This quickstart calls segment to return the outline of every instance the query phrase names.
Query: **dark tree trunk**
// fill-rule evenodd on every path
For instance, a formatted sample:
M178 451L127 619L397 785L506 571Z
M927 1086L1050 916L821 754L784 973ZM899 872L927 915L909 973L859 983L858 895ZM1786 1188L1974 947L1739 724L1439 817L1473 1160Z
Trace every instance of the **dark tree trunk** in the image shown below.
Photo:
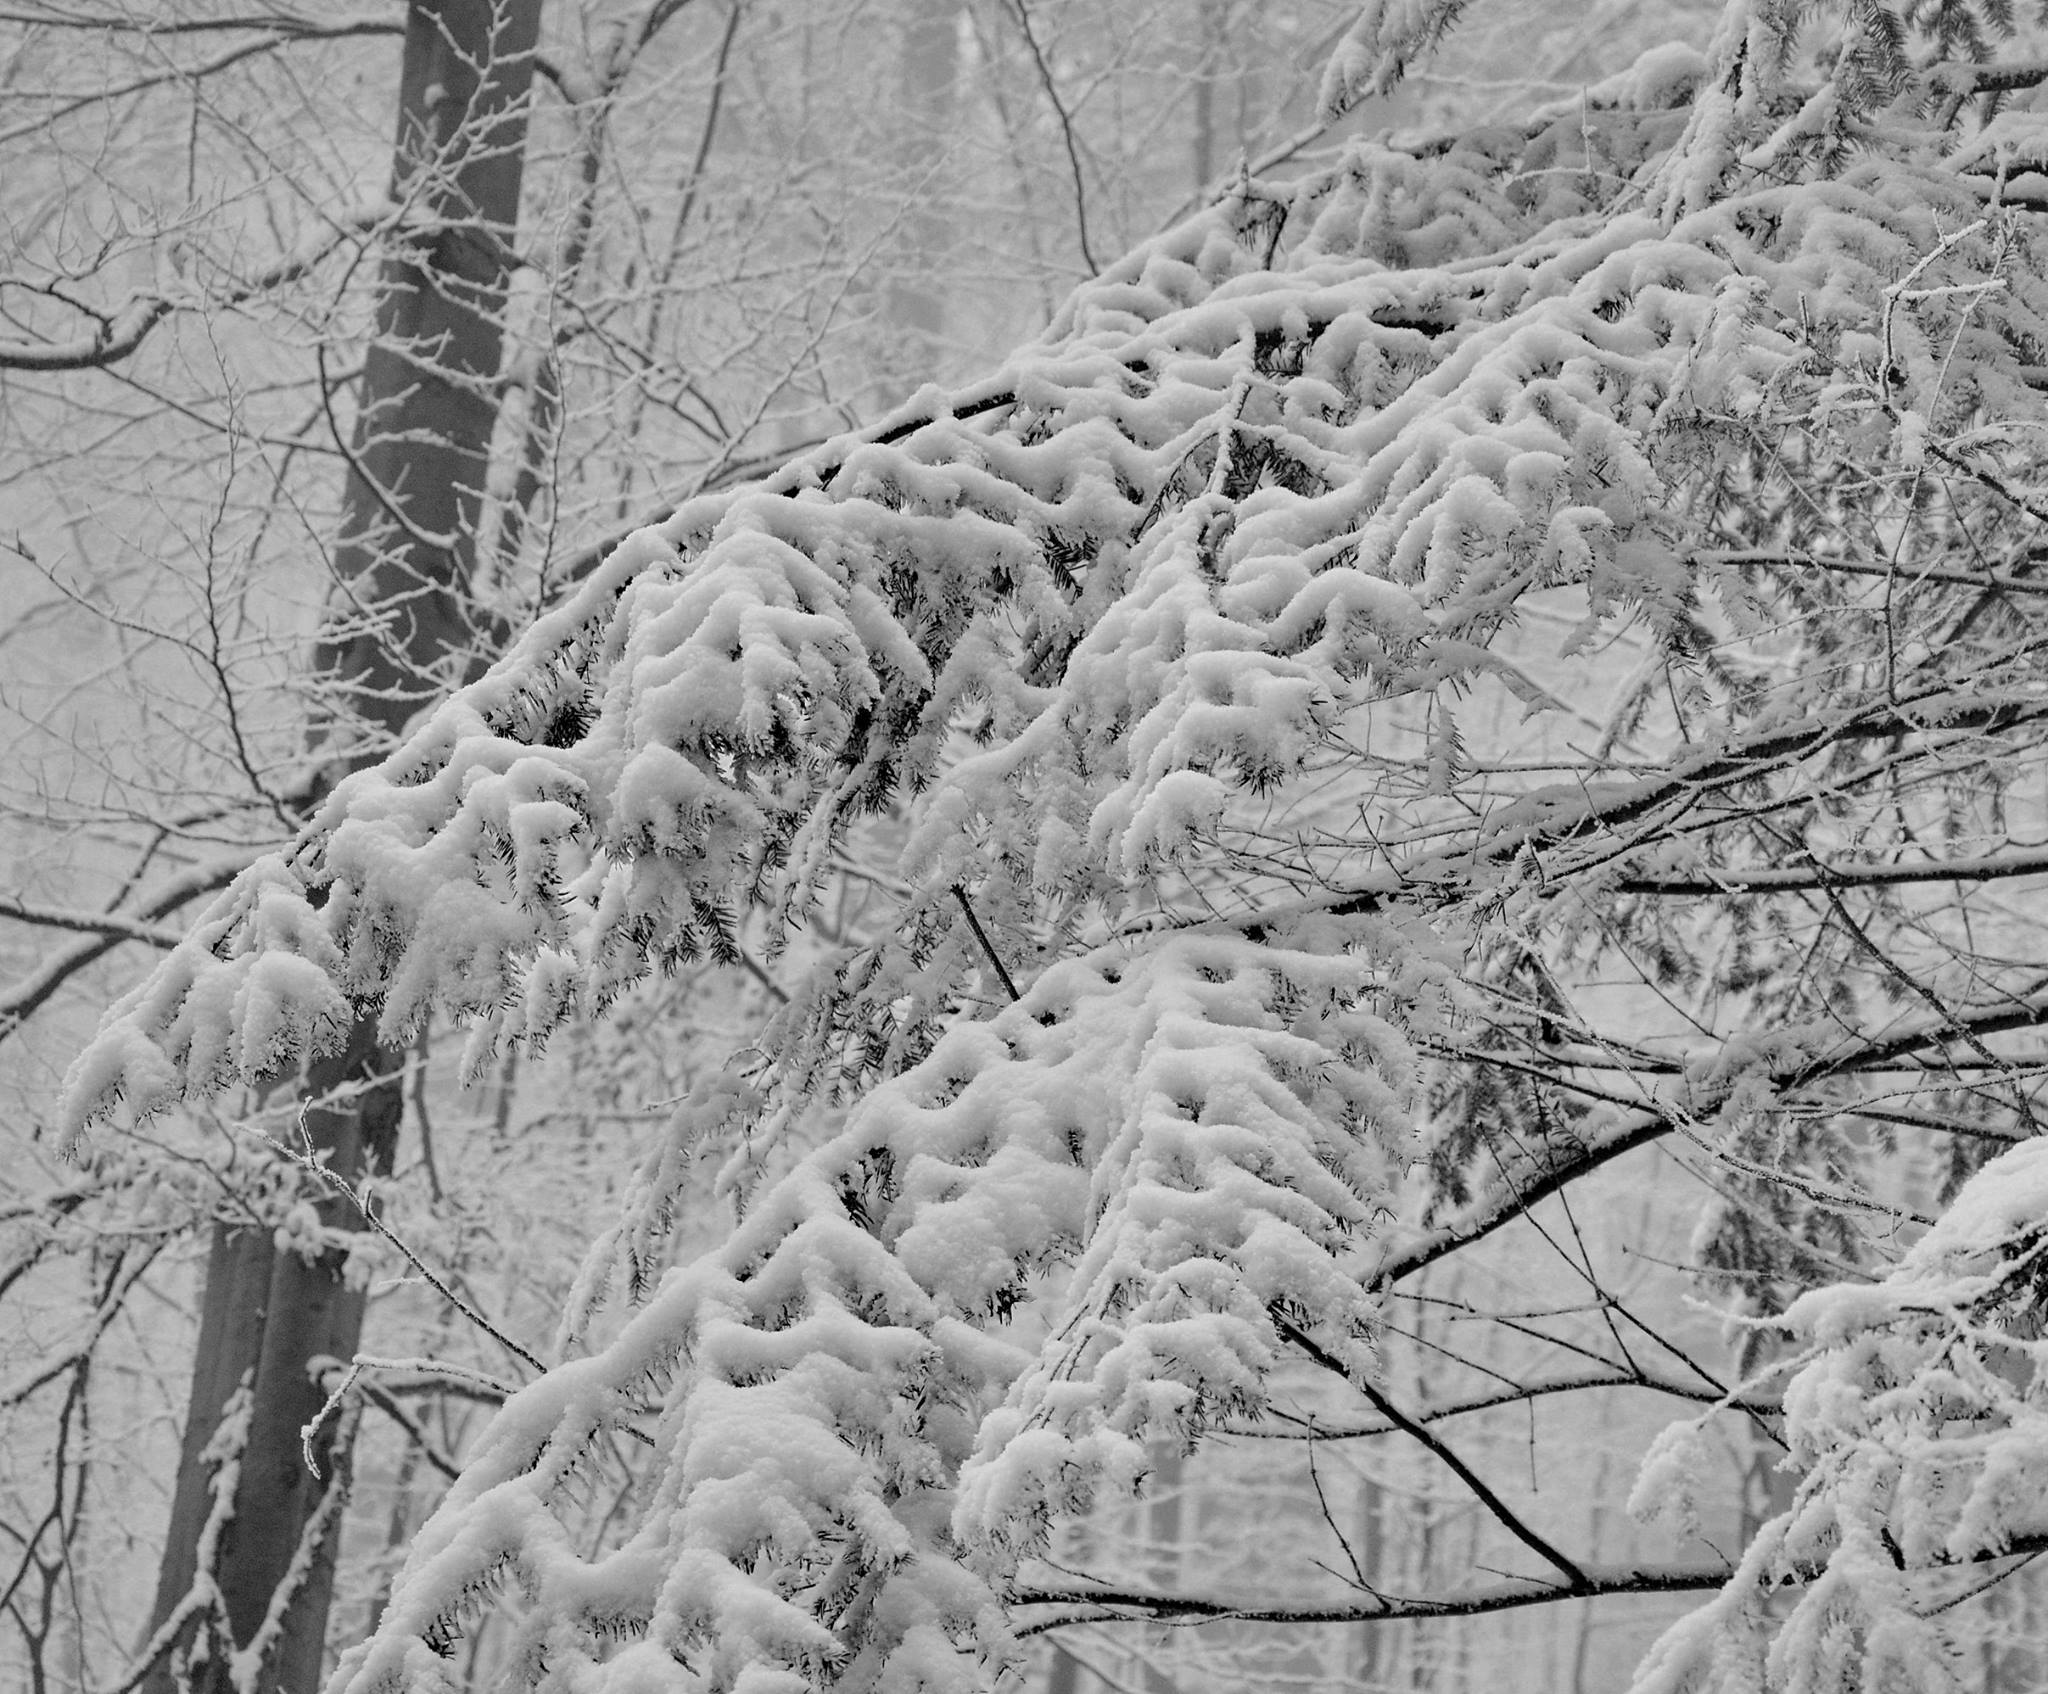
M403 56L392 195L413 210L420 233L384 263L375 338L366 360L334 569L343 591L313 663L328 692L315 743L330 755L332 775L372 758L462 665L475 637L467 610L502 353L502 317L519 202L530 82L541 0L411 0ZM181 1463L152 1621L154 1633L193 1590L215 1467L203 1459L236 1386L247 1381L254 1401L234 1508L210 1560L229 1640L196 1623L153 1670L144 1694L171 1694L174 1660L190 1653L193 1689L218 1694L229 1687L224 1652L246 1650L279 1597L287 1601L264 1656L262 1688L309 1694L319 1680L338 1535L322 1497L345 1484L348 1457L328 1425L319 1481L305 1467L300 1435L325 1398L308 1366L321 1355L345 1360L358 1350L365 1298L340 1280L339 1256L279 1252L269 1232L224 1224L213 1235ZM352 1028L344 1051L308 1068L304 1128L314 1150L349 1180L390 1168L400 1119L400 1055L380 1046L370 1021ZM324 1222L353 1227L346 1203L330 1193L319 1202Z

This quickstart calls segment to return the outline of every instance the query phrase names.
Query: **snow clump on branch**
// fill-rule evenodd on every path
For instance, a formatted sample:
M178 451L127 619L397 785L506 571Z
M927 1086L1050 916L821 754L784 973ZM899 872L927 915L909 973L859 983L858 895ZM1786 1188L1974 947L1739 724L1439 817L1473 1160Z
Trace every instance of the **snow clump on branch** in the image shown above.
M1251 183L1083 285L1040 341L975 388L936 393L744 490L695 500L627 541L487 675L428 714L389 760L338 785L293 849L248 871L107 1024L71 1077L71 1125L275 1076L372 1007L395 1042L435 1008L474 1021L479 1053L598 1013L650 970L736 954L750 913L799 922L861 820L896 806L906 821L894 939L831 956L786 1010L759 1074L700 1099L704 1121L770 1123L845 1085L860 1095L841 1132L755 1195L727 1244L665 1278L609 1342L513 1396L412 1553L376 1637L348 1656L338 1685L359 1694L450 1687L449 1646L502 1586L526 1602L519 1678L584 1691L990 1688L1019 1654L1009 1594L1057 1521L1144 1474L1147 1444L1263 1415L1276 1366L1302 1339L1335 1370L1370 1378L1382 1262L1413 1135L1423 1054L1449 1045L1466 1004L1459 960L1541 900L1642 853L1710 787L1773 781L1809 742L1813 702L1731 690L1672 772L1473 805L1459 700L1480 686L1555 705L1498 641L1539 595L1577 606L1565 653L1634 618L1663 652L1702 654L1750 601L1741 566L1708 564L1715 465L1767 410L1842 416L1845 454L1886 451L1889 366L1949 424L2030 403L2013 357L2042 319L2041 268L1985 210L1983 185L1913 137L1844 152L1831 106L1787 138L1785 65L1747 50L1779 8L1735 6L1705 76L1667 54L1568 113L1412 150L1368 140L1296 183ZM604 1432L631 1427L653 1444L649 1497L618 1544L585 1557L564 1532L576 1481ZM1369 7L1324 91L1332 110L1388 84L1459 8L1407 3ZM1352 736L1375 716L1427 724L1424 785L1391 797ZM2000 274L2006 290L1880 318L1889 284L1938 247L1929 282ZM1996 1542L2005 1509L1964 1507L1909 1545L1951 1559ZM1816 1386L1802 1436L1824 1480L1834 1439ZM1819 1557L1798 1513L1761 1559ZM1679 1636L1645 1686L1691 1686ZM1976 679L2020 710L2031 684L2015 670ZM1847 1527L1859 1509L1827 1479L1810 1496ZM1011 1002L988 952L1023 980Z

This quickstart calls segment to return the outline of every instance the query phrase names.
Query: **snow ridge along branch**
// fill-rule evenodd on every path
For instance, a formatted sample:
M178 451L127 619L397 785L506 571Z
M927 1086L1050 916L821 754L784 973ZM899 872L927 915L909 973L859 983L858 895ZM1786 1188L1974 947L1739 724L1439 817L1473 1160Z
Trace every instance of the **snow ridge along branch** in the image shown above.
M1319 175L1239 190L1083 285L1042 340L971 396L922 395L899 417L632 535L490 673L428 714L391 759L338 785L291 851L250 868L108 1022L71 1077L71 1126L282 1073L373 1006L394 1042L436 1008L473 1021L478 1055L602 1011L643 975L799 924L869 819L900 809L893 939L830 957L780 1015L769 1059L701 1094L681 1129L779 1122L842 1087L860 1096L840 1132L758 1193L725 1246L663 1280L609 1342L514 1394L412 1555L379 1631L343 1668L354 1694L446 1686L444 1654L502 1583L527 1601L527 1680L607 1690L992 1687L1018 1657L1013 1607L1076 1598L1033 1576L1060 1521L1143 1479L1151 1448L1264 1417L1290 1349L1371 1383L1384 1266L1465 1243L1599 1159L1601 1124L1569 1119L1429 1237L1398 1224L1428 1067L1496 1017L1491 961L1660 881L1756 875L1777 861L1771 831L1823 793L1938 780L2043 714L2035 631L1942 601L1969 641L1901 643L1857 575L1806 570L1827 526L1793 516L1772 560L1728 546L1727 518L1793 431L1811 481L1837 492L1881 462L1903 512L1928 442L2022 410L2045 301L2035 240L1926 134L1778 133L1789 89L1731 24L1711 65L1661 56L1564 115L1427 149L1361 142ZM1504 783L1470 754L1459 714L1510 696L1538 720L1565 708L1532 670L1521 622L1570 609L1546 664L1627 632L1674 709L1662 742L1624 700L1589 781ZM1681 1120L1716 1135L1778 1108L1777 1080L1827 1081L1832 1025L1817 1015L1698 1058L1675 1081L1628 1070L1643 1141ZM562 1516L601 1433L646 1419L662 1457L641 1516L609 1551L574 1552ZM2024 568L2026 515L1990 449L1943 445L1994 573ZM1796 599L1817 646L1767 687L1778 595ZM1515 1517L1566 1596L1618 1583ZM1676 1689L1701 1666L1677 1636L1655 1673ZM1882 323L1891 281L1920 265L1924 289ZM1858 82L1827 109L1849 124L1876 96ZM1642 1572L1638 1589L1691 1586L1715 1573Z

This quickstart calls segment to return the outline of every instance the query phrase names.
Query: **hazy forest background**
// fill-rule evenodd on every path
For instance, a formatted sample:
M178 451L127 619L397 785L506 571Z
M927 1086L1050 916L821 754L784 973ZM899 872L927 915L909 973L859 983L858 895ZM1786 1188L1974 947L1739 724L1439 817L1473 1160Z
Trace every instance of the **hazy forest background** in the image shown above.
M873 1079L905 1075L938 1038L833 1030L845 1082L772 1132L714 1132L735 1054L771 1068L818 983L908 935L910 965L861 963L921 1020L988 1016L1029 999L1001 961L1049 962L1086 924L937 854L936 894L905 889L922 818L909 789L821 848L795 935L703 913L653 979L594 996L542 1050L474 1035L490 1008L423 1015L399 1043L360 1005L338 1053L78 1144L58 1120L66 1068L208 901L376 765L417 710L477 678L535 618L571 601L611 548L697 496L724 496L848 432L893 448L927 384L961 417L1028 404L975 386L1053 326L1073 289L1204 207L1235 205L1239 258L1280 268L1250 186L1339 170L1372 137L1415 166L1376 266L1541 266L1646 181L1712 81L1717 0L1378 6L1348 0L386 0L343 8L0 3L0 1683L46 1691L310 1689L383 1616L416 1539L495 1409L559 1360L603 1354L665 1266L718 1247L743 1209L848 1123ZM1563 772L1563 782L1678 768L1692 723L1839 665L1899 706L1902 674L1979 652L1967 758L1949 718L1859 732L1896 785L1878 800L1801 745L1757 780L1815 791L1813 815L1756 800L1738 863L1686 859L1676 824L1558 931L1477 895L1455 1036L1411 1030L1419 1167L1438 1187L1404 1216L1414 1272L1374 1335L1369 1382L1288 1296L1270 1301L1280 1385L1133 1427L1146 1455L1142 1493L1045 1485L1057 1536L1020 1581L1014 1675L1052 1693L1627 1687L1643 1654L1797 1507L1783 1389L1802 1363L1854 1326L1816 1318L1804 1350L1751 1322L1807 1290L1882 1283L1985 1157L2034 1132L2044 788L2026 575L2034 425L1949 362L2002 361L2014 388L2038 388L2048 357L1911 322L2014 288L2022 237L1992 237L1941 203L1810 322L1699 332L1844 353L1831 315L1863 314L1869 391L1713 418L1689 441L1687 547L1716 547L1713 606L1681 640L1655 595L1628 575L1618 612L1509 590L1469 628L1508 656L1498 670L1442 671L1460 713L1317 718L1388 814L1463 844L1464 822ZM1894 120L1976 179L2021 185L2042 44L1995 6L1754 7L1793 43L1783 105L1742 157L1772 188L1849 176ZM2005 1501L1983 1545L1933 1558L1941 1582L1897 1600L1939 1643L1942 1673L1982 1690L2038 1686L2038 1501ZM1334 889L1347 847L1273 799L1331 765L1253 772L1243 780L1277 823L1234 837L1214 817L1145 864L1162 911L1223 906L1258 878ZM1998 1303L2037 1286L2038 1229L1971 1291L2007 1349L1936 1408L1933 1433L1982 1435L1985 1450L2032 1405L2037 1320ZM549 1634L539 1587L465 1590L461 1627L421 1626L453 1687L545 1676ZM644 1429L606 1426L572 1528L581 1557L628 1543L660 1489ZM1853 1110L1813 1070L1744 1091L1755 1042L1813 1022L1863 1041ZM1792 916L1646 918L1629 902L1798 894ZM1786 1686L1828 1682L1883 1634L1850 1613ZM1798 869L1927 850L1967 866L1956 881ZM1256 385L1302 374L1258 340L1231 416L1281 430ZM1300 493L1278 449L1242 488L1214 449L1208 498ZM1332 58L1407 38L1417 50L1330 99ZM1054 1253L990 1298L1029 1335L1030 1306L1055 1281ZM1192 448L1138 504L1154 519L1200 497ZM1622 576L1661 517L1609 502ZM1504 877L1562 890L1582 867L1499 853ZM535 747L570 747L593 713L566 706L535 726ZM1663 1116L1624 1147L1594 1112L1633 1103ZM964 714L938 769L1007 733ZM1805 1576L1855 1539L1838 1525L1788 1559ZM606 1241L625 1267L615 1309L589 1254ZM746 755L721 744L704 767L742 787ZM776 1591L827 1609L817 1566ZM343 1190L367 1174L377 1227Z

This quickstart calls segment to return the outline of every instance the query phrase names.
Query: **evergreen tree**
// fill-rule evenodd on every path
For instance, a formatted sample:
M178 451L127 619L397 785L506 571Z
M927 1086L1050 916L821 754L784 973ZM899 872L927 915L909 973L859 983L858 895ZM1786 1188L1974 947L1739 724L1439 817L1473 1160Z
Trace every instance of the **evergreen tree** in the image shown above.
M1670 46L1534 122L1409 143L1368 139L1293 182L1252 180L1105 270L1008 366L636 533L380 765L340 783L291 850L248 870L107 1024L72 1076L74 1125L281 1073L373 1011L393 1043L436 1009L471 1020L476 1058L604 1010L647 973L800 931L845 863L893 851L885 939L822 949L767 1038L694 1096L644 1167L564 1326L595 1344L507 1402L338 1685L359 1693L451 1686L450 1645L503 1592L526 1608L519 1681L604 1690L992 1687L1029 1634L1101 1617L1383 1624L1641 1592L1719 1591L1645 1661L1644 1689L1957 1685L1971 1601L2048 1543L2035 1392L2043 1193L2031 1144L2048 992L2025 944L2048 852L2027 835L2044 744L2037 420L2048 316L2037 223L2048 131L2014 101L2048 76L2001 4L1732 0L1706 55ZM1655 1143L1698 1162L1720 1198L1684 1252L1752 1330L1737 1377L1672 1384L1620 1348L1622 1380L1706 1403L1653 1448L1638 1500L1685 1515L1702 1419L1753 1420L1789 1446L1798 1493L1735 1559L1612 1563L1559 1538L1390 1391L1378 1341L1402 1287ZM1144 1481L1153 1453L1287 1420L1276 1385L1311 1371L1456 1475L1513 1553L1505 1575L1424 1594L1161 1587L1051 1559L1056 1528ZM1380 0L1341 41L1323 90L1327 113L1394 84L1457 20L1453 0ZM682 1168L705 1145L729 1152L743 1216L715 1252L655 1276ZM617 1439L650 1455L632 1516L592 1544L568 1533ZM1613 1011L1616 972L1671 1010L1668 1031ZM1586 1369L1516 1384L1521 1398L1614 1386ZM782 1144L845 1107L821 1146Z

